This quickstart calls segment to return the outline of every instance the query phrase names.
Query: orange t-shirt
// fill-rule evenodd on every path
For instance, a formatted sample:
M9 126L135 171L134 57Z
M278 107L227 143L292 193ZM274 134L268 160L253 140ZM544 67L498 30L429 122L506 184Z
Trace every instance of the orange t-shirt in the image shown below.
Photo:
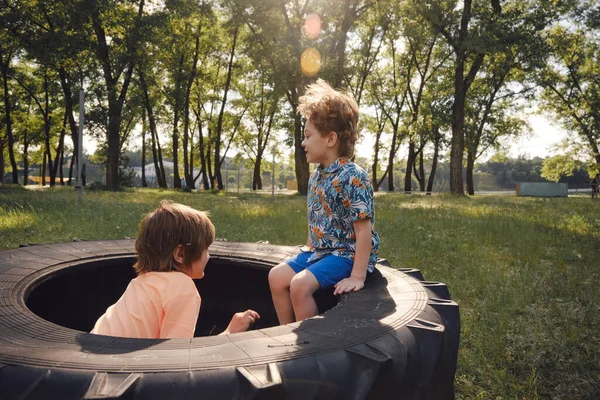
M121 298L113 305L109 307L96 323L91 333L111 336L135 338L193 338L200 307L201 299L192 278L181 272L173 271L171 272L148 272L140 275L131 281Z

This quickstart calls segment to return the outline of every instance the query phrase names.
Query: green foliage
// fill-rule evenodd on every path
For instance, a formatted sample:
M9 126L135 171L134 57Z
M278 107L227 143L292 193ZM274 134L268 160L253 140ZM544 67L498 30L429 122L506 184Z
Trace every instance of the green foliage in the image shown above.
M540 174L543 160L539 158L528 160L524 158L518 158L514 159L506 159L506 161L489 161L478 166L478 169L483 172L488 172L494 175L496 181L500 187L514 189L517 182L541 182L545 181Z
M563 199L486 196L459 198L452 196L410 196L386 194L376 196L376 227L382 239L381 255L396 267L420 269L427 280L446 283L461 312L461 337L455 386L457 399L549 399L594 400L600 397L600 336L597 325L600 312L600 269L598 203L587 196ZM110 239L136 236L140 218L164 199L171 199L210 212L219 237L234 241L250 241L267 240L275 244L294 245L306 241L306 197L296 196L262 196L253 194L238 196L221 192L182 193L170 190L126 190L122 192L85 191L80 203L73 188L57 188L46 190L0 189L0 249L15 248L20 243L68 242L74 239Z
M555 156L545 159L543 163L542 171L541 176L550 181L558 182L562 176L572 176L574 170L578 165L577 161L570 155L555 155Z
M532 99L532 91L525 91L534 81L542 86L544 106L586 145L590 144L585 160L591 174L600 164L592 143L598 144L598 5L596 0L560 0L501 1L500 13L489 0L462 2L454 0L308 1L304 4L275 0L229 0L224 2L191 0L159 1L47 1L25 0L6 2L0 10L0 57L8 66L8 89L17 162L26 146L32 162L42 162L44 121L38 106L15 79L24 80L40 100L44 97L40 78L47 73L51 82L50 146L55 149L67 100L76 100L78 87L86 88L86 132L112 151L100 155L105 163L110 159L109 182L114 186L116 162L137 133L143 114L140 74L144 74L164 157L178 158L177 172L183 168L184 145L189 162L200 168L200 152L216 173L214 162L241 151L255 161L273 139L286 136L285 146L299 148L301 123L294 111L299 97L314 78L302 75L298 61L303 50L312 46L322 54L319 76L350 90L361 104L363 134L377 138L377 175L380 180L385 170L393 171L409 137L430 159L436 142L442 155L447 149L453 120L456 61L464 58L463 82L467 83L465 113L465 146L476 158L488 149L497 149L501 137L521 135L528 130L521 116L524 102ZM323 24L317 41L303 34L303 24L308 12L320 14ZM224 97L234 32L238 32L227 101ZM271 104L275 106L271 137L267 141L265 133ZM464 14L466 31L459 33L465 5L472 4L471 13ZM0 137L6 139L5 112L1 112ZM305 171L304 159L296 161L296 171ZM8 159L7 139L0 144ZM127 77L131 66L136 66L131 80ZM396 187L402 183L396 177L390 181ZM474 61L485 54L481 67ZM457 158L462 148L452 152Z
M600 95L600 82L597 78L600 74L600 28L596 20L600 9L600 4L594 0L583 0L577 2L577 7L570 16L570 23L558 25L548 32L547 41L550 48L550 60L536 76L537 81L544 89L541 100L544 109L557 117L563 127L574 134L567 138L570 143L585 143L588 157L592 158L591 169L597 171L600 167L600 155L598 149L600 145Z

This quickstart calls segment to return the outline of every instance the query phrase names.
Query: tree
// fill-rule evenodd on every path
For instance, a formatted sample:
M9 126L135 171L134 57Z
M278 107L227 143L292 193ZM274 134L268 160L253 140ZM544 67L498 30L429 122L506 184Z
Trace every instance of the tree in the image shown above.
M194 84L198 85L198 68L197 68L201 50L203 50L203 58L202 63L205 64L211 49L211 39L214 39L214 35L211 35L211 20L215 16L209 5L202 3L198 13L193 15L197 22L196 28L192 30L194 41L194 49L192 57L192 64L187 76L183 109L184 127L183 132L184 172L186 183L186 188L190 189L194 187L197 177L193 177L194 165L194 154L193 129L190 129L190 107L192 107L192 89ZM196 124L201 125L200 121L196 120ZM202 138L200 130L200 140ZM194 9L199 9L195 6Z
M40 118L37 105L33 99L25 93L23 89L18 86L19 91L15 91L16 96L20 99L15 105L13 112L15 129L20 132L20 152L22 156L23 170L23 184L27 185L29 181L29 173L31 157L30 149L39 147L43 149L43 120Z
M408 88L414 69L414 63L411 57L405 58L405 53L398 47L402 46L398 41L398 37L401 27L401 21L392 15L390 18L385 37L386 43L386 57L388 61L380 70L375 73L370 86L370 95L391 126L391 142L389 148L388 165L379 182L373 182L373 186L380 186L387 175L389 191L394 191L394 162L397 152L404 137L408 135L408 129L401 124L405 112L405 106L408 96Z
M256 46L252 46L252 57L256 64L269 68L277 82L273 82L282 89L291 108L290 117L293 121L293 130L291 134L294 151L295 170L299 193L306 196L308 187L309 167L301 144L303 139L303 125L300 115L296 112L299 99L306 85L312 79L302 75L298 63L301 57L303 46L308 40L303 36L302 29L305 17L313 5L310 1L306 1L301 7L299 3L289 3L279 0L257 0L251 2L245 21L254 39Z
M143 37L142 33L143 13L145 1L140 0L136 11L128 4L115 4L106 0L97 0L92 2L89 9L89 16L95 37L95 52L102 69L108 105L107 146L107 163L106 184L109 189L119 189L119 159L120 155L122 112L133 73L137 60L137 52Z
M14 57L18 55L20 49L17 41L11 32L9 27L16 25L15 16L10 14L11 9L7 7L2 7L0 14L0 74L2 78L3 118L3 124L5 128L5 135L0 135L0 178L4 187L5 162L4 155L5 146L8 146L9 158L12 169L12 177L14 185L18 183L18 174L14 151L15 139L13 134L12 117L11 113L15 99L11 97L10 80L11 63Z
M227 65L227 69L225 85L222 92L222 99L216 127L215 126L214 147L214 175L217 181L218 190L224 189L221 171L222 158L224 159L225 155L221 158L222 135L223 129L223 122L225 114L225 108L227 104L227 99L231 85L233 70L233 65L234 59L240 27L237 21L233 23L233 26L231 32L231 49Z
M15 76L16 80L19 84L28 94L36 105L43 119L44 143L45 150L44 157L48 164L48 168L50 179L50 186L54 186L57 172L59 167L60 156L63 152L65 129L68 117L66 112L63 112L64 116L62 127L60 130L58 145L55 149L53 148L55 124L53 114L61 111L56 109L54 105L59 103L57 96L59 89L56 84L58 80L51 77L47 68L40 68L29 76L23 75L21 77ZM42 183L45 184L45 174L42 174ZM43 76L35 77L36 73ZM29 86L31 85L38 86L37 88ZM38 97L38 92L42 95ZM53 160L53 151L54 153L54 163Z
M324 19L329 20L327 21L336 28L331 30L332 34L330 47L332 52L329 55L335 63L332 82L332 87L340 87L345 80L347 80L347 75L345 70L346 66L347 44L349 33L359 19L372 7L379 2L376 0L343 0L334 2L316 2L315 8L320 9ZM365 68L369 68L369 55L367 52ZM374 34L376 30L374 28L371 33Z
M163 78L161 85L165 93L163 97L170 113L170 120L172 128L172 152L174 167L174 188L181 188L180 165L183 157L183 175L186 181L185 188L189 190L194 187L193 168L194 161L193 136L190 132L191 117L192 88L197 83L198 69L198 63L206 60L209 55L217 56L213 51L214 43L219 43L223 37L216 39L217 35L211 32L220 30L220 17L214 13L212 2L202 1L185 0L176 2L166 2L165 16L166 20L156 38L157 42L154 46L152 62L157 63L162 66L161 71L148 71L148 73L162 74Z
M597 2L583 1L570 18L570 26L557 25L548 34L548 43L551 49L551 59L537 78L544 90L542 96L542 109L554 115L567 132L573 132L570 141L581 140L587 148L589 156L592 160L591 170L600 171L600 79L600 25L597 18L600 8Z
M363 133L364 132L373 134L375 138L373 148L373 160L371 168L372 170L372 180L374 191L379 191L378 181L378 176L380 168L380 151L382 148L382 136L386 128L387 123L387 119L379 109L375 107L375 116L367 115L361 115Z
M375 68L383 46L387 29L388 20L384 2L379 2L373 10L373 11L357 22L356 31L359 40L353 40L349 47L346 64L344 70L344 80L352 92L359 108L370 76Z
M151 94L145 77L144 67L139 65L138 65L137 69L141 91L144 99L145 113L147 113L151 137L151 146L157 182L160 188L167 188L165 170L163 163L162 149L160 143L155 115L155 104L154 99Z
M476 160L490 148L498 146L500 138L510 136L517 136L528 129L528 124L524 119L518 116L523 113L523 102L518 102L519 98L526 101L531 90L523 86L525 64L518 60L513 48L507 49L507 53L499 53L490 56L488 64L482 68L483 73L481 78L476 79L468 96L468 102L465 108L465 145L467 154L466 177L467 191L469 195L474 195L473 172Z
M421 115L421 110L426 88L432 91L428 86L437 80L441 70L450 56L447 46L440 42L438 32L432 32L412 8L406 7L406 21L404 25L404 36L407 43L407 57L411 58L414 68L413 76L407 76L407 82L409 115L405 124L409 129L409 150L407 160L404 187L405 192L412 192L412 169L420 185L421 192L425 190L425 175L423 165L424 149L431 131L431 126L425 127L426 115ZM417 171L417 161L419 165L419 171Z
M452 2L441 3L436 1L414 2L422 14L435 30L441 33L453 49L455 58L453 118L451 148L451 170L450 182L451 192L460 195L464 194L462 169L463 165L465 103L467 93L476 75L483 64L485 56L490 48L483 43L477 43L477 32L485 32L487 28L486 24L498 18L502 10L497 0L491 0L492 13L487 13L484 7L479 8L475 19L473 13L473 0L464 0L461 9ZM474 19L477 23L472 23Z
M11 32L17 38L28 59L37 63L53 73L60 81L60 86L62 90L66 117L74 150L69 171L69 184L71 183L72 173L79 147L78 138L78 130L74 115L74 85L78 84L82 89L84 71L89 72L93 63L88 62L85 33L77 28L81 25L81 14L67 2L45 2L21 1L10 5L16 22Z
M239 135L240 137L241 146L253 164L253 169L252 190L258 190L262 189L262 184L261 167L264 155L270 143L271 132L275 124L274 122L276 115L279 110L279 103L282 96L280 92L269 84L270 80L265 69L259 68L257 72L253 74L248 74L248 78L244 80L243 85L237 90L241 95L242 102L246 103L245 106L250 123L245 132Z

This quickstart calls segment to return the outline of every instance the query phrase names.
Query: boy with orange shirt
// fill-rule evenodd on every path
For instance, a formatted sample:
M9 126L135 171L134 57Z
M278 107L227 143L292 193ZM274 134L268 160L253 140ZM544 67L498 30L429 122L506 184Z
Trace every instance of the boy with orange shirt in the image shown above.
M201 302L201 298L192 279L203 279L206 265L210 257L208 248L215 238L215 228L205 213L184 205L162 200L158 208L146 215L141 221L139 234L134 246L138 257L134 268L138 276L130 282L122 297L98 319L91 333L112 336L136 338L193 338ZM248 310L234 315L224 334L246 331L260 316L254 310Z

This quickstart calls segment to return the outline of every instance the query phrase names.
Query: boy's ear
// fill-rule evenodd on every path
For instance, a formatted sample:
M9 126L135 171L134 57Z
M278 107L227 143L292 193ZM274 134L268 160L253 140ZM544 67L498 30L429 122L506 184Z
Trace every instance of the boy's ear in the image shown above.
M338 138L339 140L337 133L331 130L327 136L327 146L330 147L334 147L338 142Z
M178 264L183 264L185 259L185 251L183 246L182 245L178 245L173 249L173 253L172 253L174 261Z

